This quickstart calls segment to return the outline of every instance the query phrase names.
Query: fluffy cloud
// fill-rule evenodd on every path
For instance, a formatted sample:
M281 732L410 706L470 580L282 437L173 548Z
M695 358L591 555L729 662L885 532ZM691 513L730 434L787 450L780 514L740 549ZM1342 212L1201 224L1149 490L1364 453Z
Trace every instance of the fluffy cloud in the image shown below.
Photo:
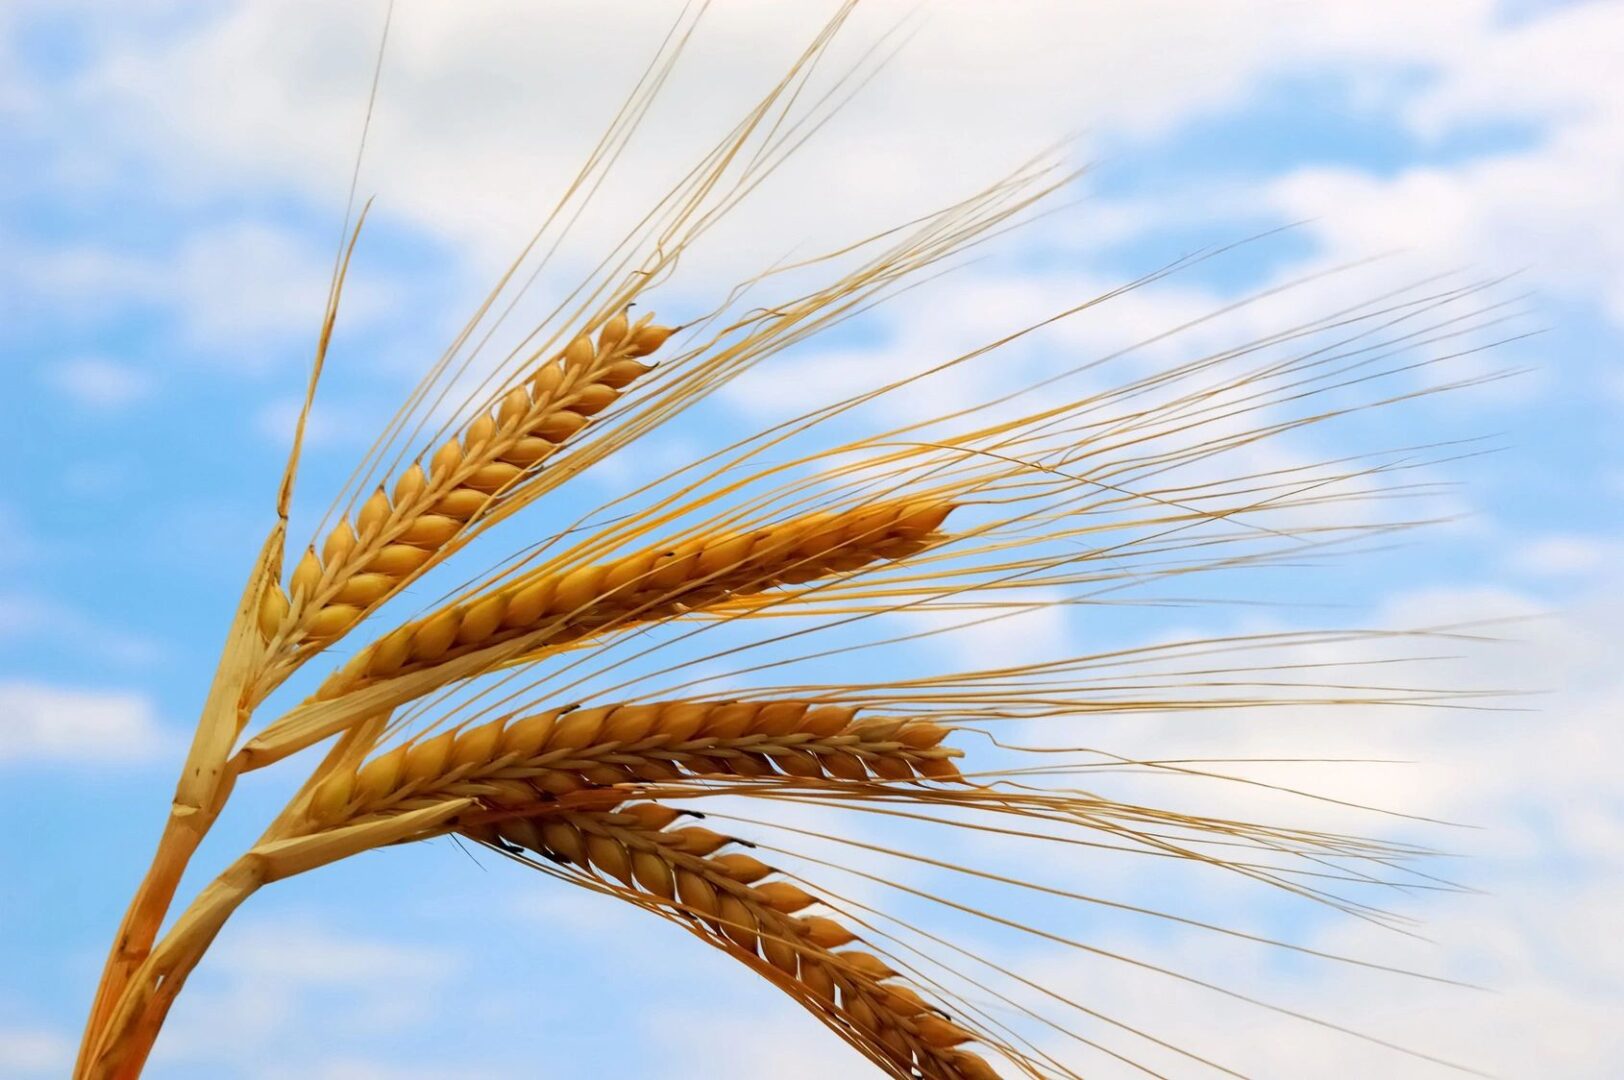
M47 377L56 389L76 404L96 410L115 410L129 406L149 396L152 388L150 376L123 363L96 357L86 357L66 361L48 368Z
M146 696L131 692L94 691L21 680L0 681L0 765L43 761L58 764L123 764L149 761L162 754L169 741L158 720L155 706Z
M100 245L19 245L16 257L7 269L19 293L47 302L54 311L78 319L97 320L133 308L163 310L175 320L185 346L213 355L224 368L262 369L296 341L298 359L306 360L305 343L313 339L324 303L332 256L295 230L261 221L241 220L217 225L193 226L163 251L131 251ZM72 364L50 376L60 389L81 400L114 405L146 387L146 376L101 362ZM363 279L346 291L345 319L364 324L378 313L382 296Z
M1270 931L1315 948L1478 983L1488 994L1318 963L1290 963L1261 949L1242 950L1196 931L1119 933L1111 947L1217 980L1256 997L1498 1075L1553 1075L1600 1080L1616 1073L1624 1048L1611 1020L1624 1005L1621 956L1602 927L1624 901L1624 806L1613 767L1624 745L1614 718L1624 679L1609 644L1623 630L1624 586L1598 586L1584 607L1527 621L1540 607L1533 599L1497 589L1431 590L1396 599L1382 612L1381 626L1413 626L1509 620L1476 629L1510 641L1415 643L1404 651L1415 656L1446 651L1461 658L1378 667L1381 685L1438 685L1539 691L1527 711L1288 710L1168 720L1134 719L1089 734L1114 752L1403 760L1405 765L1229 765L1220 771L1472 827L1458 830L1423 827L1236 786L1209 786L1195 806L1204 812L1418 840L1470 856L1429 869L1481 890L1482 896L1373 893L1380 906L1417 919L1422 942L1348 917L1270 920ZM1429 1077L1438 1066L1120 965L1097 964L1070 954L1038 961L1046 977L1087 1004L1109 1003L1115 1015L1251 1075ZM1201 893L1203 915L1231 925L1252 926L1258 895L1216 887ZM1180 911L1185 898L1140 881L1135 894ZM1319 662L1355 659L1347 646L1329 646L1299 658ZM1151 1067L1179 1068L1178 1061L1139 1043ZM1125 886L1090 875L1077 886L1091 890ZM1129 1075L1107 1061L1096 1075Z
M1582 578L1604 569L1615 558L1617 545L1601 537L1578 534L1555 534L1529 538L1515 543L1515 548L1509 560L1510 569L1540 578Z
M56 1076L71 1066L74 1048L71 1042L59 1032L34 1028L0 1028L0 1068L6 1075L15 1077Z
M267 1077L300 1061L313 1061L311 1075L376 1075L363 1060L325 1060L343 1054L349 1040L384 1036L425 1020L446 983L458 970L458 957L447 949L385 939L306 915L244 917L227 929L187 994L181 998L154 1055L169 1068L206 1064L242 1068L250 1051L272 1051L274 1059L266 1064ZM398 1075L447 1076L451 1070L424 1069L421 1073L405 1071ZM308 1038L312 1029L333 1037L329 1044ZM308 1004L317 997L328 1003L319 1010ZM322 1053L308 1054L300 1047L321 1048Z
M1616 8L1579 4L1507 22L1488 0L1368 4L1349 14L1266 0L1211 9L1175 1L1060 5L1032 0L1000 5L996 18L972 0L933 5L914 39L860 102L818 135L805 160L752 197L720 244L729 273L756 268L806 237L856 234L906 218L992 176L1070 129L1091 132L1079 145L1147 139L1246 103L1280 78L1343 78L1361 91L1364 108L1390 111L1424 138L1479 123L1490 107L1537 125L1527 149L1384 177L1347 170L1307 170L1265 186L1263 203L1288 216L1323 215L1323 242L1364 255L1396 240L1430 249L1441 259L1492 254L1492 264L1537 259L1540 276L1616 297L1621 248L1605 206L1618 181L1618 119L1600 43L1618 36ZM381 194L380 210L488 258L511 252L545 212L682 5L617 2L463 7L407 3L398 7L361 189ZM51 166L83 176L87 152L156 172L174 200L293 189L329 207L343 194L382 10L310 3L221 7L181 30L148 11L104 22L91 65L40 90L25 118L39 123L68 112L101 138ZM688 59L601 198L605 211L580 222L582 254L597 253L627 211L646 205L769 84L833 5L782 7L718 4L694 37ZM322 279L268 236L236 235L228 266L202 249L178 260L181 282L227 280L252 303L250 318L281 326L289 303L307 323L311 298L284 284L292 278L319 290ZM1116 207L1088 237L1097 244L1115 219L1141 226L1203 206L1221 221L1235 193L1189 191L1150 206ZM850 46L831 61L835 68L913 8L902 0L878 0L860 7ZM204 333L237 326L244 306L212 291L199 306ZM245 270L269 276L266 290L233 280ZM1530 86L1527 71L1561 73Z
M1401 104L1399 113L1414 130L1433 137L1483 124L1528 126L1514 149L1487 152L1445 165L1414 166L1386 176L1344 167L1303 169L1271 183L1272 199L1288 216L1318 216L1315 226L1328 248L1343 256L1396 246L1424 251L1441 262L1468 262L1493 269L1526 266L1535 280L1580 299L1598 301L1617 322L1624 323L1624 228L1616 211L1617 193L1624 185L1624 108L1611 88L1617 42L1624 34L1624 9L1608 4L1557 5L1530 18L1467 30L1465 38L1440 49L1428 88Z
M0 591L0 642L17 639L26 635L33 639L65 646L70 644L86 655L127 667L148 666L163 653L161 647L152 641L108 625L72 607L34 593Z

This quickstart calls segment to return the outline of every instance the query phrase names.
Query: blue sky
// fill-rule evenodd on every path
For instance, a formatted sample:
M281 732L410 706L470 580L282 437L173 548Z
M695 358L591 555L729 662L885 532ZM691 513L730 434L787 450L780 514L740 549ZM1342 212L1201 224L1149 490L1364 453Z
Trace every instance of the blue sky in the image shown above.
M1481 828L1446 838L1474 858L1453 872L1487 894L1406 899L1434 944L1424 946L1242 889L1182 897L1177 878L1092 862L1074 874L1131 899L1200 909L1249 928L1493 985L1499 995L1377 980L1097 913L1072 929L1196 970L1251 971L1238 986L1503 1075L1614 1076L1621 1068L1624 955L1609 928L1624 894L1624 805L1616 781L1624 515L1624 224L1624 97L1613 59L1624 40L1624 4L1445 1L1429 4L1010 3L996 20L972 0L944 0L890 69L721 233L665 303L698 311L720 286L792 249L870 231L962 192L1070 131L1075 161L1096 163L1060 214L1003 240L978 264L783 356L649 439L646 461L610 468L565 497L582 505L620 493L647 467L790 414L843 379L940 360L1207 245L1297 223L1009 349L1005 378L1107 351L1266 287L1371 255L1392 256L1147 352L1158 364L1443 270L1508 280L1495 296L1528 294L1512 332L1542 331L1444 371L1529 368L1514 379L1355 420L1294 449L1319 455L1480 436L1493 451L1427 473L1456 485L1427 504L1453 518L1384 550L1267 579L1218 577L1209 594L1261 603L1047 613L1000 640L969 639L944 659L961 662L1032 640L1061 653L1191 634L1350 625L1419 626L1509 617L1508 642L1466 650L1436 677L1458 685L1541 690L1530 711L1109 720L1088 734L1122 753L1404 757L1405 768L1318 767L1301 784ZM0 300L0 453L0 768L14 825L0 842L0 1076L61 1076L110 930L146 858L232 602L265 526L324 291L380 14L372 5L139 3L119 7L23 1L0 16ZM669 926L443 843L359 860L257 895L186 990L151 1075L360 1078L709 1076L721 1043L732 1075L847 1076L861 1064L814 1024ZM400 4L361 191L377 196L313 432L293 530L308 529L375 431L443 344L601 125L665 25L642 4ZM736 0L716 4L666 102L583 230L584 245L636 209L774 74L813 25L814 13ZM1446 1075L1260 1010L1232 1009L1126 972L988 935L986 945L1260 1076ZM208 865L250 841L288 789L272 777L242 790ZM859 41L909 8L877 1L851 31Z

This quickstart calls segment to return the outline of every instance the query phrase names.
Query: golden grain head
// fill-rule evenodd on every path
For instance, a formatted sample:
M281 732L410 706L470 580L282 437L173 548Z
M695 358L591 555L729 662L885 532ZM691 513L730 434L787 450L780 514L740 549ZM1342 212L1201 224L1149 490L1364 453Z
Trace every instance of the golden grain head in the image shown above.
M954 762L963 751L941 745L950 729L926 719L858 721L854 707L788 700L644 703L549 711L515 718L501 718L458 732L444 732L399 746L355 769L335 770L313 792L307 812L312 820L329 826L348 819L420 805L426 800L466 796L487 797L493 782L510 781L525 787L525 801L579 792L587 787L704 778L720 781L753 778L876 783L959 778Z
M538 467L618 399L623 390L651 369L640 360L658 350L674 331L644 316L634 325L620 314L606 322L596 344L584 334L506 393L492 411L483 412L428 457L428 469L416 462L398 476L391 496L381 484L351 518L340 519L318 550L308 547L291 573L286 590L275 584L265 592L258 624L266 639L310 650L336 639L373 608L396 593L407 580L430 565L498 499L522 485Z
M321 695L329 698L378 680L421 669L523 637L533 649L557 647L603 633L694 611L789 584L799 584L913 554L930 545L934 533L954 507L943 500L894 500L840 513L819 512L739 534L708 536L651 548L613 561L527 577L403 626L364 651L323 686Z

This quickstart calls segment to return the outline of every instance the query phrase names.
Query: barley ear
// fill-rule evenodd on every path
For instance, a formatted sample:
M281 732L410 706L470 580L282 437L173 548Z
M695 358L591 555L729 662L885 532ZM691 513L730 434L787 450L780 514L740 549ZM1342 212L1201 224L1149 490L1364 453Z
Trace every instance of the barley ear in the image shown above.
M795 779L858 783L956 779L961 750L943 744L951 729L925 719L861 720L855 707L771 698L758 701L676 701L588 707L501 718L458 733L444 732L406 743L386 757L334 771L313 791L306 813L321 827L427 806L449 798L481 798L498 789L527 788L529 800L543 800L593 787L642 782L673 784L695 779L712 782Z
M555 573L531 575L402 627L366 650L322 686L318 696L330 699L380 680L428 668L517 639L527 639L529 649L556 648L611 631L700 610L787 584L798 584L917 553L935 542L934 532L954 507L949 501L897 500L835 514L811 514L747 533L705 536L652 548L611 562Z
M404 584L439 561L498 502L533 478L542 465L619 398L625 389L651 369L641 360L659 349L674 331L645 316L630 326L621 315L611 319L596 344L585 334L535 369L453 437L400 474L390 491L380 484L352 516L339 519L319 548L313 544L303 552L284 587L269 590L260 614L260 630L282 653L306 654L336 640L367 613L397 593Z

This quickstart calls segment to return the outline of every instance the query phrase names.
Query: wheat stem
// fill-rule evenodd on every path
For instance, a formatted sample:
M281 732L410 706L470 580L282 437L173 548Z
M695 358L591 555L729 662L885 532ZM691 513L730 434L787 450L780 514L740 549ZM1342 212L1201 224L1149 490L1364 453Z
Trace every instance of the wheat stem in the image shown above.
M472 800L451 798L434 805L387 818L331 829L269 836L241 856L203 890L131 976L86 1057L75 1075L93 1080L124 1080L138 1076L165 1017L188 977L233 912L260 887L376 847L437 834L447 820L471 807Z
M262 647L254 631L254 615L266 590L273 587L285 530L279 524L265 540L240 601L180 775L155 854L121 921L100 980L79 1048L78 1067L82 1068L134 972L146 961L193 854L211 827L229 793L236 771L227 767L227 759L249 716L243 694L252 669L262 655Z

